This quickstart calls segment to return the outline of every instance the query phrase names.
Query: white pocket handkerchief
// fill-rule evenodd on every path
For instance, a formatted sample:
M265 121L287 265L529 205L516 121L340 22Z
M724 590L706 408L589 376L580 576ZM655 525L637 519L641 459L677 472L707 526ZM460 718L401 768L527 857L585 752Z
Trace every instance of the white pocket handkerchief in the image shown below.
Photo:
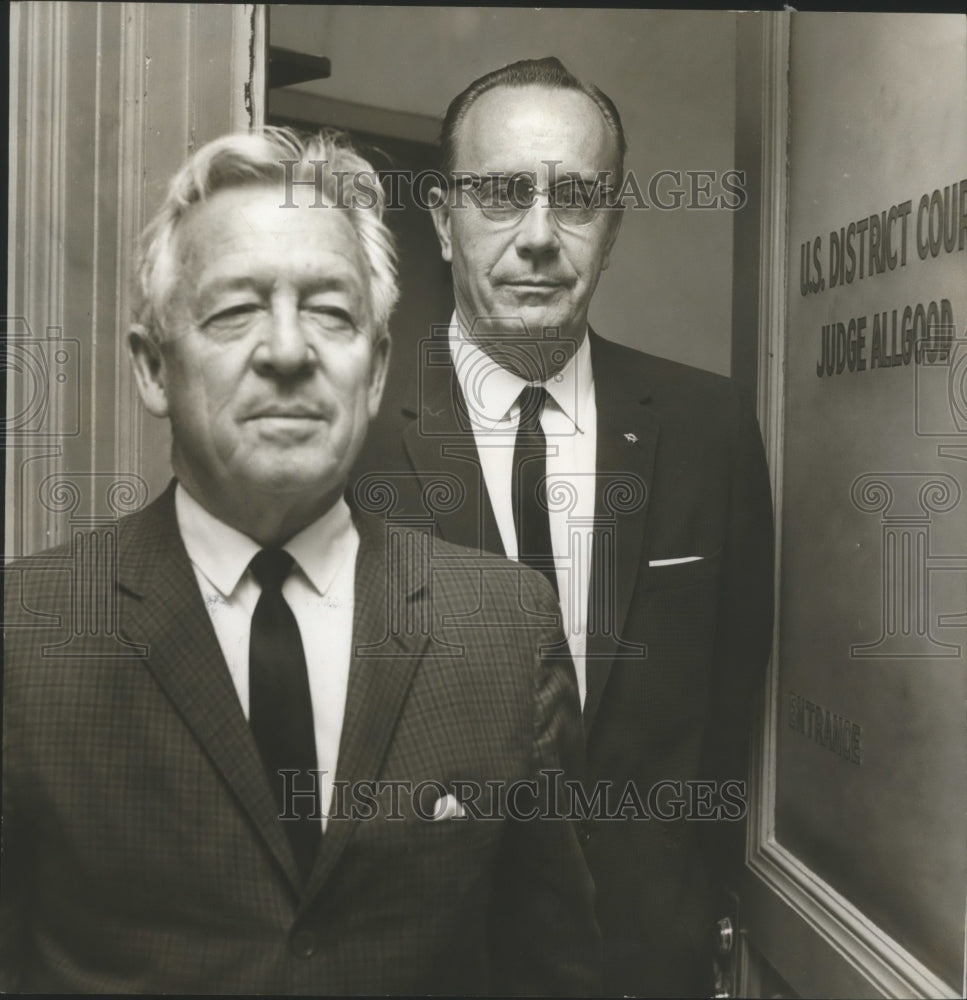
M703 560L703 556L687 556L674 558L649 561L648 566L655 567L667 566L686 563Z
M453 794L448 794L439 798L435 804L432 816L433 821L439 821L457 818L463 818L467 815L462 804Z

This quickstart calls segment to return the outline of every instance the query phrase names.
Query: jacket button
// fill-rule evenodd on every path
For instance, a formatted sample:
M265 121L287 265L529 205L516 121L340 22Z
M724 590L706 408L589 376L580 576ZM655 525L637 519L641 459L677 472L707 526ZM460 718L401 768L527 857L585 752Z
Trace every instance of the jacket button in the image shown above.
M309 958L314 955L318 948L318 942L316 936L311 930L306 929L302 929L294 933L290 941L290 948L294 956L298 958L305 959Z
M586 823L582 823L578 830L578 839L581 845L587 845L591 839L591 831L590 824Z

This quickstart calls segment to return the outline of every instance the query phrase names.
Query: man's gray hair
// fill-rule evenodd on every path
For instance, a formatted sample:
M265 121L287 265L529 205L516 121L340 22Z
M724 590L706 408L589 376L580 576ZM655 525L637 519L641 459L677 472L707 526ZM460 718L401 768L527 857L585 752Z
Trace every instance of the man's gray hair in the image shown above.
M387 335L389 319L399 295L393 237L383 220L385 197L375 169L354 150L346 134L328 129L304 140L289 128L265 127L255 132L230 134L208 142L192 155L170 182L166 198L142 234L137 273L139 297L135 310L135 319L156 343L164 338L166 310L178 279L178 229L191 207L222 190L273 183L279 185L281 206L291 202L292 184L312 186L323 203L335 210L346 210L357 236L368 271L367 275L375 338Z

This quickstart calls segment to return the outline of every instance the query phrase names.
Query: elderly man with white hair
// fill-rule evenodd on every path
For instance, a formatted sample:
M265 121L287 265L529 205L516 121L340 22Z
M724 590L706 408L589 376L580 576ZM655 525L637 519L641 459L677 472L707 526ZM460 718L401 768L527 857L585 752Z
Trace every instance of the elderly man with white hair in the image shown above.
M551 589L539 573L400 530L350 508L342 497L351 468L380 402L390 352L387 326L397 293L393 250L374 173L341 136L328 132L305 144L288 131L270 130L221 138L199 149L177 175L144 240L139 271L141 302L128 344L141 398L150 414L171 421L173 481L163 495L104 537L116 580L101 597L116 613L116 635L73 630L72 609L90 584L75 573L70 543L8 567L4 717L3 881L0 899L2 988L37 992L366 993L586 993L592 991L598 942L590 881L575 831L554 805L563 782L581 767L583 748L578 692ZM343 198L338 180L349 174L365 197Z

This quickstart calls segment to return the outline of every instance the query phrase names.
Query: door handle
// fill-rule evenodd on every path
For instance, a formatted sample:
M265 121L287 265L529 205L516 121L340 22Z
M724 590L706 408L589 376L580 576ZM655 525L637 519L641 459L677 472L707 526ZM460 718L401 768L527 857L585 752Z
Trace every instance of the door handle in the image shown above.
M736 979L736 968L735 957L736 938L735 925L731 916L726 914L717 921L713 933L713 952L714 984L713 997L717 1000L729 1000L735 995Z

